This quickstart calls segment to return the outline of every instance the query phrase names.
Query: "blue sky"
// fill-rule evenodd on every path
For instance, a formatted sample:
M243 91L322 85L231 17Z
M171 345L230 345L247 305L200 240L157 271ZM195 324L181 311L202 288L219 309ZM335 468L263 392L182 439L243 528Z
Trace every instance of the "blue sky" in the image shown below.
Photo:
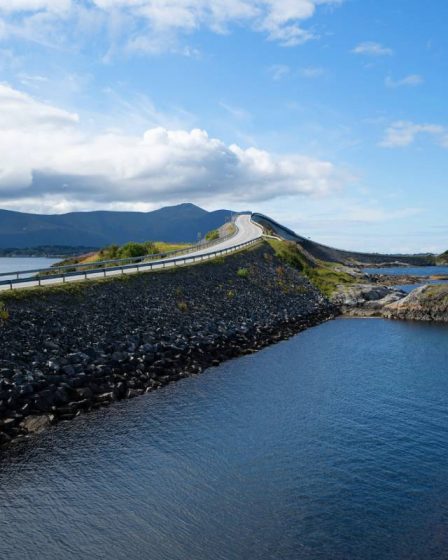
M268 213L303 234L330 245L370 251L435 252L448 249L447 191L448 149L447 81L448 41L446 30L448 4L439 0L428 6L415 0L0 0L0 208L51 213L102 208L147 210L189 200L210 209L225 207L237 210L250 209Z

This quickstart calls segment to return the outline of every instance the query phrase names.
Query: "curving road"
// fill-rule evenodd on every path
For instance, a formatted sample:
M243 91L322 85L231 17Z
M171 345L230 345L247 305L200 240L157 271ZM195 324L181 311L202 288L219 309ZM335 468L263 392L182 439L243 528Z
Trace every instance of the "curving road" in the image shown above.
M247 244L255 242L263 236L262 227L252 222L250 214L242 214L237 216L235 222L237 229L236 234L229 238L208 247L199 247L194 251L182 256L161 259L152 261L148 264L144 263L139 266L130 266L124 269L104 269L93 272L86 271L88 279L102 278L124 274L130 274L138 272L149 272L153 270L159 270L163 268L172 268L214 258L217 254L236 250L243 244ZM86 275L82 273L64 277L58 276L50 278L42 278L40 282L31 278L19 283L7 284L0 285L0 290L6 290L32 287L40 285L45 286L53 285L68 282L78 281L86 279Z
M199 249L189 255L206 255L214 252L220 250L231 248L237 245L255 240L261 238L263 234L261 226L251 221L251 214L242 214L237 217L235 221L238 230L236 235L209 248Z

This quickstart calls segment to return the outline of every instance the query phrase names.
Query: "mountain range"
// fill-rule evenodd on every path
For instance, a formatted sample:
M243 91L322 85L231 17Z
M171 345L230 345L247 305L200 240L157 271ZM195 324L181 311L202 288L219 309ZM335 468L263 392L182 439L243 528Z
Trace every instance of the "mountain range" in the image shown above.
M229 219L232 213L230 210L220 210L209 212L191 203L185 203L179 205L166 207L150 212L131 212L109 211L76 212L59 215L51 215L31 214L5 210L0 210L0 248L28 248L53 245L68 246L103 247L110 244L121 244L131 241L141 242L151 240L173 242L195 242L209 231L219 227Z

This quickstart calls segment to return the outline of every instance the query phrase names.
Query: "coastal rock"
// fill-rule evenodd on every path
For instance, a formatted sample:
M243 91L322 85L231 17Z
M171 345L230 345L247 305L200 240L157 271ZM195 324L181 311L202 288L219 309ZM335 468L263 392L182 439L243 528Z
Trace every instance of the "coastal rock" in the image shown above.
M373 284L356 284L348 286L341 286L332 298L332 302L340 307L344 314L355 316L381 316L383 308L391 304L400 301L406 296L405 292L390 287Z
M45 415L39 416L28 416L22 421L20 425L22 429L29 433L36 433L41 431L45 429L50 426L51 422L49 417Z
M448 284L440 285L426 285L414 290L406 297L399 301L386 306L383 311L383 316L392 319L399 319L425 321L448 322Z

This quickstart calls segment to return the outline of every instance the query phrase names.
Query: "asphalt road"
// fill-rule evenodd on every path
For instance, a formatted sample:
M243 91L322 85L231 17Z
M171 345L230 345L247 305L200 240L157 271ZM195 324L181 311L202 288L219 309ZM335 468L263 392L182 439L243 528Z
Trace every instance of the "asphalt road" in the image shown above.
M184 265L193 264L199 260L205 260L208 258L213 258L218 251L231 250L239 245L253 241L262 237L262 228L252 222L250 214L242 214L237 217L235 221L237 228L237 233L230 238L217 243L209 247L203 247L182 256L151 261L151 268L143 266L143 262L140 267L132 267L121 270L110 270L106 269L92 273L88 273L87 278L91 279L109 277L125 274L130 274L138 272L149 272L153 270L159 270L163 268L172 268ZM27 288L31 287L38 286L39 282L31 278L25 282L12 284L13 289ZM63 283L62 277L55 277L41 279L41 286L49 286ZM66 277L64 282L74 282L86 279L84 273ZM0 290L8 290L12 287L9 285L0 285Z

